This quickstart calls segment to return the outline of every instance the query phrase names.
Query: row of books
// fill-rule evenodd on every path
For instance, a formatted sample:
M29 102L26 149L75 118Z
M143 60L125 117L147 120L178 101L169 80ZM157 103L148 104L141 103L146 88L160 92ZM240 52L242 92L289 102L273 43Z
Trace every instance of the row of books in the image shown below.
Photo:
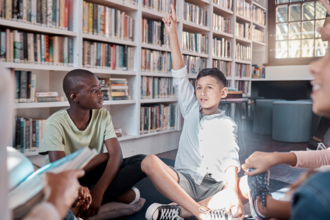
M69 18L69 14L72 1L64 0L0 0L0 18L10 20L48 27L53 28L59 28L65 30L72 30L72 24Z
M229 18L225 18L220 15L213 13L213 18L212 16L213 24L213 29L214 31L218 31L227 33L231 33L231 19Z
M255 5L253 5L252 12L252 18L253 22L254 22L261 25L266 25L266 11L264 11L264 10L260 8Z
M248 23L240 23L236 22L235 25L235 35L242 38L251 39L251 25Z
M221 58L230 58L231 56L231 42L228 40L224 38L213 38L212 41L212 55Z
M134 41L135 29L136 24L135 23L135 19L126 14L124 11L122 11L102 5L94 4L90 2L83 1L83 25L82 27L83 33L92 34L112 38L116 38L125 40Z
M242 78L243 77L250 77L250 65L246 64L235 63L235 76L238 77Z
M183 55L183 57L184 63L187 68L187 72L193 74L198 74L202 69L206 68L207 64L207 59L205 58L198 57L187 55Z
M2 61L20 63L41 64L50 65L69 66L73 66L73 39L68 37L56 36L52 36L44 34L40 34L24 32L16 30L2 29L0 36L1 49L0 58Z
M146 43L165 47L170 47L169 37L167 31L166 33L164 22L160 21L155 21L146 19L142 19L142 43Z
M130 98L128 90L129 89L126 78L99 78L100 85L102 94L103 94L103 99L106 100L129 100Z
M173 105L171 104L169 105L159 104L157 105L147 105L141 106L140 117L140 133L141 135L149 133L171 130L175 129L176 121L177 109L177 105Z
M236 45L236 59L243 60L251 60L252 58L251 47L249 46L245 46L238 43Z
M252 17L252 5L244 0L236 0L236 10L237 14L238 14L246 18L251 19Z
M252 35L252 40L259 42L264 42L264 32L254 28L252 30L253 34Z
M143 0L143 6L146 8L152 9L166 14L171 13L171 9L170 5L173 4L176 9L176 0Z
M174 98L175 96L175 91L173 85L173 78L166 78L143 76L141 76L141 99L148 99L169 98Z
M197 5L192 4L187 2L184 2L183 13L183 18L184 20L192 22L199 25L207 26L207 10L206 10L202 8Z
M243 93L248 94L249 88L249 81L244 81L239 80L235 81L235 87L238 91L242 91Z
M222 7L223 8L227 9L232 10L233 6L233 0L213 0L213 4L214 3Z
M43 139L45 129L46 119L36 119L20 117L16 117L15 124L15 133L13 143L13 147L15 148L22 153L27 153L38 152L39 147L41 143L42 137Z
M182 35L182 47L183 51L188 51L197 53L208 54L208 35L206 34L202 34L186 32L183 32Z
M162 51L152 50L142 48L141 67L141 71L146 72L160 72L167 73L171 71L171 53Z
M213 68L216 68L223 72L226 77L231 77L231 69L232 63L230 62L218 60L213 59Z
M126 45L120 45L105 43L91 41L83 40L83 66L86 68L98 68L127 71L128 70L133 70L134 65L133 60L134 52L134 48Z

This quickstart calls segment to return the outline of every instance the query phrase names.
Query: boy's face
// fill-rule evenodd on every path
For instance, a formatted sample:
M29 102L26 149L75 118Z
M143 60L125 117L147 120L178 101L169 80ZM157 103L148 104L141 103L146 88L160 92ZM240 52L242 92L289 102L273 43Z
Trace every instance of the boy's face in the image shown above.
M316 61L312 62L310 65L310 72L314 75L314 79L311 83L313 86L313 91L311 95L311 97L313 100L313 109L314 113L328 117L330 117L330 55L328 50L326 54L324 57L320 58Z
M215 77L209 76L204 76L199 79L196 86L196 96L200 106L204 109L211 109L213 108L217 110L221 99L226 97L228 92L227 88L223 85L222 86L222 82L218 82Z
M77 91L74 96L74 101L79 103L80 106L86 109L99 109L103 107L103 95L101 91L100 92L100 87L98 79L94 76L83 78L77 87Z

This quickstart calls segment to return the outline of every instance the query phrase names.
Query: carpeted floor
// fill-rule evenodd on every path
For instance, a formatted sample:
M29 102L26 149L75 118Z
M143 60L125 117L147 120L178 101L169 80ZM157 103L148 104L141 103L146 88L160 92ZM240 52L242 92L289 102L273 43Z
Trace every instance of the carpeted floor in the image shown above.
M145 220L145 213L150 204L157 202L158 203L167 204L171 202L171 201L166 198L157 191L150 180L146 177L145 179L139 182L136 186L140 191L141 193L141 197L146 199L146 202L142 210L134 215L121 218L119 219L122 220ZM271 179L270 184L271 193L272 192L274 192L287 186L288 184L283 182ZM167 159L163 158L161 158L166 164L170 166L174 166L174 160ZM190 218L191 220L196 218Z

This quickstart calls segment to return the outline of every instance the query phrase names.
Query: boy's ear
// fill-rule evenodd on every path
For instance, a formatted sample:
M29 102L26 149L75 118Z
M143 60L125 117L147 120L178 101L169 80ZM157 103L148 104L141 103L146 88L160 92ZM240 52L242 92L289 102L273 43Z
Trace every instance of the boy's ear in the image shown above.
M78 98L75 92L71 91L73 92L70 92L70 96L69 96L71 101L78 102Z
M222 99L227 97L228 93L228 89L229 88L225 87L221 90L221 97Z

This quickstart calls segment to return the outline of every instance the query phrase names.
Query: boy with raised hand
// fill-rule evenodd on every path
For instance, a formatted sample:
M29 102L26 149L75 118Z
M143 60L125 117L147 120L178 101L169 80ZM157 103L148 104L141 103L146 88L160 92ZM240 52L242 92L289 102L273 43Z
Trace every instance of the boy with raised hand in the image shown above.
M176 89L181 112L185 120L181 136L174 168L169 167L154 155L147 156L142 163L142 169L161 193L175 203L167 205L153 203L146 212L146 219L151 220L182 219L193 215L200 219L230 219L232 208L234 217L244 218L244 213L242 201L246 202L247 194L242 194L237 174L240 166L238 153L239 149L237 144L236 125L233 120L226 116L224 111L218 109L221 98L227 97L226 79L223 73L215 68L205 68L197 76L196 94L187 77L187 70L184 64L178 41L176 13L172 4L172 15L168 14L163 20L170 39L173 65L172 70L173 84Z
M141 170L141 161L146 157L143 155L139 155L124 159L123 160L121 148L116 137L110 114L107 110L103 108L103 94L101 93L98 78L90 71L79 69L68 72L63 81L63 89L69 101L70 107L56 112L47 119L45 133L39 151L42 154L48 154L46 158L47 161L53 162L86 146L92 149L96 149L99 154L92 159L84 168L86 175L79 180L82 186L86 186L90 189L90 193L92 197L92 202L89 208L85 213L86 217L96 215L101 205L102 204L114 201L130 204L134 204L140 201L140 192L133 186L146 176ZM103 154L103 147L104 143L108 152Z

